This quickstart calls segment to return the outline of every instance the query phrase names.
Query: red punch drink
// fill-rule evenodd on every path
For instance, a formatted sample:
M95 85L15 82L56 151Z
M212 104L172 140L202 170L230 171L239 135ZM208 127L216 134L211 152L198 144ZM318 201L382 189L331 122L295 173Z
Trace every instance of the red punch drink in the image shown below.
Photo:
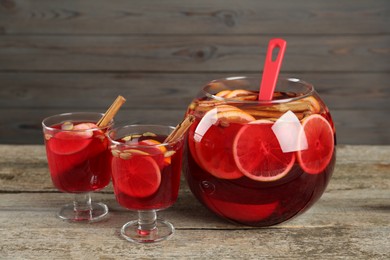
M258 92L259 80L252 78L238 77L213 81L206 86L195 100L190 105L186 113L196 116L196 122L191 126L187 141L184 169L189 186L194 195L209 209L218 215L233 222L254 226L269 226L283 222L303 212L315 203L323 193L332 174L335 162L335 130L329 111L311 85L296 79L279 80L272 101L258 101Z
M184 135L177 135L173 127L160 125L130 125L112 129L108 134L112 156L112 177L116 199L121 206L138 212L138 219L129 221L121 227L121 233L122 237L129 241L137 243L150 243L162 241L171 237L174 233L174 226L167 221L157 218L157 211L168 208L174 204L178 196L182 162L182 155L184 143Z
M56 188L63 192L72 193L84 193L99 190L107 186L110 181L111 176L110 163L110 153L108 149L108 140L104 133L109 127L100 128L95 124L102 114L94 113L83 113L84 117L76 114L63 114L58 119L58 116L50 117L44 121L44 133L47 157L52 180ZM96 116L97 120L87 120L92 116Z
M163 142L167 135L156 134L147 129L144 131L116 135L111 147L112 156L112 170L114 189L118 203L127 209L138 210L165 209L173 205L177 198L179 189L182 159L183 139L179 142L168 144L164 144Z
M63 220L73 222L86 222L90 223L100 221L108 216L108 207L104 203L98 202L92 202L91 193L104 188L109 184L111 177L110 153L108 149L109 143L106 133L113 125L113 118L116 113L125 100L122 96L118 96L105 114L90 112L78 112L61 114L52 116L45 118L42 122L43 131L49 168L53 184L61 191L67 193L73 193L74 198L73 202L63 206L58 213L57 216Z

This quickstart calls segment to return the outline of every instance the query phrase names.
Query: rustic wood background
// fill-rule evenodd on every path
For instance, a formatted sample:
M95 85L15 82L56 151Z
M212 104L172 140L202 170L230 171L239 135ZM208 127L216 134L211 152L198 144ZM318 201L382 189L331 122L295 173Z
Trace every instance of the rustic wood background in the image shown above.
M389 118L390 98L390 1L386 0L294 0L267 1L263 0L203 0L193 1L171 0L150 0L146 1L118 0L107 1L97 0L0 0L0 143L18 144L42 143L40 122L44 117L57 113L76 111L104 111L119 93L128 99L118 115L117 122L122 123L155 123L176 124L182 117L187 105L204 83L216 78L235 75L260 75L268 42L272 37L282 37L288 41L287 51L282 68L283 75L298 77L312 83L328 105L336 123L338 142L344 144L390 144L390 122Z

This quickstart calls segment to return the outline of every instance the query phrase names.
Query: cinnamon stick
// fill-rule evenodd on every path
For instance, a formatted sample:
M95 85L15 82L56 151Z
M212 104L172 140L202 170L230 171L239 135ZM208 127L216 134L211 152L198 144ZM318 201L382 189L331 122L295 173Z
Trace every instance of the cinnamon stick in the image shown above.
M183 121L176 126L176 127L164 141L164 143L173 142L179 139L185 134L188 129L192 124L195 120L195 116L191 115L188 115Z
M126 99L124 97L119 95L108 109L101 119L97 122L97 126L102 127L106 127L116 114L121 106L125 103Z

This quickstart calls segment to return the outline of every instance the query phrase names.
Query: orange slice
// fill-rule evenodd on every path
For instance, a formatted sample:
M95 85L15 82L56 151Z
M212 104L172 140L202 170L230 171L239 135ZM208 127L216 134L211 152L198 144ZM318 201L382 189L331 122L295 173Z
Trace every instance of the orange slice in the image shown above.
M284 153L281 148L279 142L272 129L273 123L271 123L267 120L258 120L250 123L241 128L235 138L233 145L233 150L234 160L238 168L244 175L253 180L266 182L278 180L288 174L292 167L295 161L295 154L292 152Z
M198 158L195 146L196 141L195 141L197 137L196 138L195 132L198 125L198 121L195 121L190 127L188 131L188 145L190 152L192 156L192 157L198 165L202 165L201 164Z
M221 121L223 121L231 123L247 123L251 121L255 120L255 118L249 114L241 110L232 110L230 111L224 111L218 112L218 119Z
M76 153L81 151L87 147L90 143L92 140L91 138L85 137L78 135L74 135L68 132L58 132L58 133L54 135L55 136L48 141L48 146L51 151L57 154L62 155L68 155Z
M140 145L144 145L153 146L154 148L159 149L161 153L165 153L167 150L165 146L160 146L161 144L162 143L158 141L153 139L146 139L139 142Z
M169 156L169 152L166 147L161 145L161 142L158 141L153 139L146 139L139 142L140 145L147 145L151 147L147 149L150 154L154 156L153 157L156 161L160 168L161 169L165 166L171 164L171 156Z
M114 179L114 186L117 191L125 193L129 196L138 198L142 198L147 197L153 195L157 191L160 186L161 180L161 175L159 167L155 161L151 157L145 156L132 156L127 160L123 160L119 158L113 157L112 162L112 168Z
M313 113L319 113L321 110L321 106L316 98L312 96L310 96L303 99L309 101L311 105L311 109Z
M310 174L318 174L324 171L328 165L333 155L334 151L334 133L330 124L325 118L318 114L314 114L304 119L303 124L303 130L301 133L300 138L306 138L308 146L307 150L298 151L297 154L298 160L301 167L304 171Z
M231 93L231 90L223 90L214 95L220 97L224 97L230 93Z
M92 129L96 129L99 127L96 124L92 123L83 123L75 125L74 125L72 130L77 131L73 134L82 135L87 138L92 136L93 135L93 131L84 131L87 130Z
M231 92L224 96L224 98L235 99L233 98L242 97L250 97L254 95L254 92L246 90L241 89L237 89L232 91Z
M59 132L54 135L54 138L49 138L48 143L49 149L53 152L60 155L68 155L76 153L81 151L87 147L90 143L92 141L91 137L93 136L93 131L82 131L85 130L97 128L96 124L90 123L83 123L75 125L69 124L67 121L64 125L64 131Z
M217 178L226 179L234 179L242 177L242 173L236 166L234 162L232 148L234 137L241 127L244 124L254 120L252 116L237 108L232 106L224 105L211 110L205 114L197 126L194 132L194 147L196 151L196 158L202 168Z

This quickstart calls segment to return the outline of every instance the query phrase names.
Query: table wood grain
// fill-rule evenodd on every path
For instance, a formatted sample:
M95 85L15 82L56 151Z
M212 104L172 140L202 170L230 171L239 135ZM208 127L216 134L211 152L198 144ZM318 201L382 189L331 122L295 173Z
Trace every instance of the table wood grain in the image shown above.
M122 208L116 203L111 186L93 195L93 199L102 201L108 204L110 211L109 217L104 222L89 224L71 223L65 222L55 217L58 208L72 199L71 195L57 192L51 183L43 145L0 145L0 259L121 259L125 258L146 259L230 259L234 258L261 259L389 259L390 252L390 146L338 146L337 151L337 162L332 179L324 195L311 209L294 219L281 225L265 228L255 228L231 224L217 217L207 210L194 198L183 180L178 201L174 206L158 214L171 221L177 229L173 239L152 245L137 245L127 242L119 236L119 229L127 221L136 217L135 213Z

